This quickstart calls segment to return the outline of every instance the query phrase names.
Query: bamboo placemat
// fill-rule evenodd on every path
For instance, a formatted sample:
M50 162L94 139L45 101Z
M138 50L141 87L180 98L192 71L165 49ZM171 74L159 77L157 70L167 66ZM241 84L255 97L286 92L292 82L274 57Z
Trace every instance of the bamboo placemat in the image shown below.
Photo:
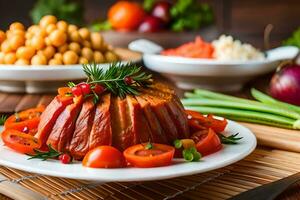
M250 189L279 179L300 171L300 154L296 153L259 147L249 156L245 159L239 162L224 168L205 173L160 181L121 183L116 182L103 184L100 183L59 178L33 174L4 167L0 167L0 172L5 178L0 179L0 191L8 196L12 196L16 199L68 199L73 200L102 199L109 200L113 199L118 200L133 200L146 199L151 200L174 199L204 199L219 200L226 199L239 193ZM294 186L298 189L291 190L282 195L279 199L300 199L300 186ZM21 191L17 189L20 185L25 188L30 189Z

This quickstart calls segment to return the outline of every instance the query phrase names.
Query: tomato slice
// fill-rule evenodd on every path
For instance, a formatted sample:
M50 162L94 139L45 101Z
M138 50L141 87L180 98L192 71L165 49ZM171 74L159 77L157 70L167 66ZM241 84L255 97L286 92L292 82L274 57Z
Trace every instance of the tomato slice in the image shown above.
M213 117L215 116L211 115L207 115L207 117L198 112L190 110L185 110L185 111L188 116L188 122L192 130L192 131L197 129L199 130L203 130L203 127L207 128L211 128L216 132L220 132L224 131L227 125L227 121L226 119L220 120Z
M132 165L136 167L146 168L164 166L170 165L172 161L175 152L175 148L171 146L162 144L152 143L152 148L150 149L146 149L146 144L144 143L132 146L126 149L123 153L127 161L128 162Z
M100 146L93 149L88 152L85 156L82 162L83 166L87 167L96 168L118 168L125 167L126 165L125 159L122 153L117 149L111 146L105 146L107 145L103 146Z
M26 127L29 129L29 133L33 135L36 131L39 123L40 121L40 116L45 109L45 106L42 105L35 108L28 109L24 111L12 115L6 120L4 125L5 129L13 129L21 131Z
M196 147L198 152L200 152L203 156L208 155L214 153L218 151L222 148L222 145L220 139L213 129L209 128L209 129L199 131L193 134L191 138L196 142Z
M38 149L41 146L37 138L33 137L32 135L26 134L20 131L11 129L7 129L3 131L1 136L3 141L5 145L14 150L20 153L29 154L30 154L34 153L34 149Z

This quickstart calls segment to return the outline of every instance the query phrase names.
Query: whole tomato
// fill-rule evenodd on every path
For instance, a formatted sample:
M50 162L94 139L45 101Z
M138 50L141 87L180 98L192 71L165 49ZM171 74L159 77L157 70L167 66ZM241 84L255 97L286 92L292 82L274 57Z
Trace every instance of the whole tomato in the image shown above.
M119 1L113 5L109 10L108 15L108 19L114 29L121 30L135 30L141 23L146 15L145 11L144 10L138 3L126 1Z

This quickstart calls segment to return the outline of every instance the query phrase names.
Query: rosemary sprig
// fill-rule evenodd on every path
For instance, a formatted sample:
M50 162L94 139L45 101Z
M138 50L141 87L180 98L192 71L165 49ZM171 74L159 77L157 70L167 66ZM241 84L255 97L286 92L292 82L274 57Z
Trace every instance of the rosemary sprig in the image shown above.
M7 116L5 115L1 115L0 118L0 125L4 125L5 121L7 120Z
M48 159L55 158L59 157L62 153L57 151L54 149L53 149L51 145L48 145L48 151L39 151L41 150L34 149L35 154L32 155L28 154L30 157L29 159L28 157L28 160L33 159L42 159L40 160L44 161Z
M226 136L222 134L218 134L218 135L220 139L222 144L238 144L238 141L242 139L244 137L236 137L240 134L238 133L228 136Z
M98 83L103 85L107 90L120 97L123 98L128 94L133 95L138 95L140 87L145 87L149 86L152 82L152 75L141 71L141 67L139 67L134 64L129 63L129 64L116 63L112 63L106 71L102 69L97 67L97 64L89 64L83 65L83 69L85 73L88 77L87 83L94 84ZM133 82L129 84L124 80L129 77Z

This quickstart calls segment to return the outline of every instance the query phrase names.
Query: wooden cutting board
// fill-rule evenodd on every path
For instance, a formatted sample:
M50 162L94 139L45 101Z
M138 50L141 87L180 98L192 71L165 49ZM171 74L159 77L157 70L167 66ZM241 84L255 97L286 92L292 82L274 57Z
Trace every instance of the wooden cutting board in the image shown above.
M291 130L274 127L248 123L240 122L240 123L248 128L256 135L258 142L259 145L266 146L278 149L297 152L300 152L300 131L298 130Z

